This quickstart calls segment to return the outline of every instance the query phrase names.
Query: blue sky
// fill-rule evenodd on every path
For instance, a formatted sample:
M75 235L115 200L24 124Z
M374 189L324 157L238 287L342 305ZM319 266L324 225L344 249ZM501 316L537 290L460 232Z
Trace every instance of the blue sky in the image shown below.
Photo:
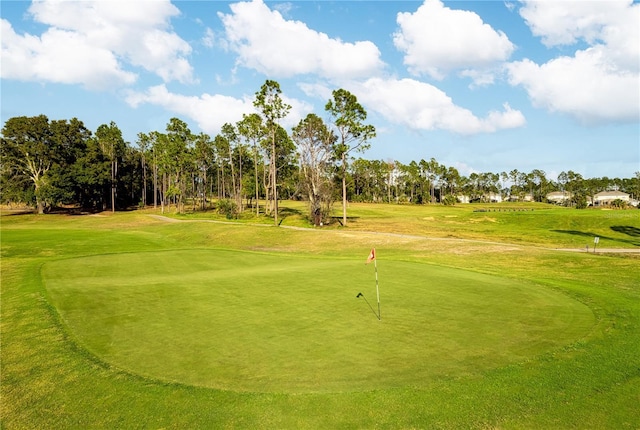
M80 118L90 130L114 120L128 142L135 143L138 132L162 131L172 116L186 121L194 132L204 131L214 137L225 122L234 123L253 110L253 97L267 78L278 81L292 110L282 124L289 129L311 111L325 118L324 106L334 90L343 87L357 96L378 132L364 158L407 162L433 158L463 173L544 170L552 180L562 171L572 170L586 177L632 177L640 168L640 3L628 1L361 1L228 2L218 1L42 1L2 1L1 123L14 116L46 114L50 119Z

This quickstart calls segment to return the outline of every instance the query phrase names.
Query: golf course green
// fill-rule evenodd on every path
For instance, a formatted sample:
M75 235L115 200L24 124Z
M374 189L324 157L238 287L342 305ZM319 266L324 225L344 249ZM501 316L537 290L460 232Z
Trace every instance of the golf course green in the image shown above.
M0 427L4 429L472 429L550 429L637 430L640 419L640 210L577 210L541 204L479 206L350 204L351 224L312 228L303 217L305 202L282 201L283 221L279 228L262 215L231 221L211 211L180 215L151 209L112 213L39 215L1 210ZM600 240L597 252L585 249L596 235ZM376 247L376 263L364 264L370 251ZM380 295L380 320L376 292L376 268Z
M196 249L171 251L111 254L52 261L43 266L42 276L53 303L78 342L102 360L122 370L158 380L235 391L300 393L368 390L423 386L440 377L460 377L515 362L576 341L588 334L595 320L589 307L557 291L529 282L433 265L390 260L377 261L381 294L381 316L378 321L374 265L364 265L364 259L313 258L265 253Z

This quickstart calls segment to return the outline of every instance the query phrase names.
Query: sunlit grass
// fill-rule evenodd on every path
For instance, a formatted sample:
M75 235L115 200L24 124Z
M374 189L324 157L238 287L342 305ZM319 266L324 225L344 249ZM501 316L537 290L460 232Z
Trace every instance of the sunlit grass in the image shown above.
M601 246L635 248L640 227L635 211L578 211L534 206L534 212L473 212L472 207L412 207L395 205L350 205L350 215L358 217L346 228L301 230L201 222L170 223L150 216L150 212L104 214L104 216L1 216L1 428L591 428L592 429L635 429L640 417L637 409L640 375L640 276L636 256L554 252L553 248L582 247L592 234L602 235ZM399 372L384 386L372 387L368 377L361 382L360 391L341 390L353 381L332 388L319 379L309 385L289 381L285 371L288 346L304 346L304 336L285 336L284 326L303 315L337 302L344 290L335 286L323 297L325 283L342 283L339 270L316 274L309 288L321 306L300 290L287 300L301 309L250 317L269 296L267 289L256 288L255 304L235 315L227 308L219 317L236 318L234 328L240 346L252 333L260 333L249 326L258 322L282 318L283 322L267 328L283 349L284 364L263 367L268 372L280 372L277 391L273 383L241 387L244 391L196 386L186 375L157 374L151 367L162 365L162 352L149 361L149 369L109 352L96 334L108 325L76 323L62 302L104 304L86 318L126 309L126 302L147 322L167 322L158 316L163 302L170 315L198 302L175 296L173 300L160 300L162 294L174 294L181 276L174 276L169 262L157 267L155 291L101 291L102 297L89 297L81 288L77 296L64 289L64 264L77 275L92 259L121 260L112 269L127 267L124 278L133 281L138 270L141 277L127 287L143 285L144 269L152 264L144 256L182 254L184 281L207 283L208 272L187 274L190 260L222 251L263 256L267 259L310 261L308 268L314 270L314 262L335 264L337 269L353 260L358 270L367 270L362 287L367 298L375 304L371 267L363 265L370 247L378 249L383 322L350 293L344 306L358 306L328 315L334 325L322 333L332 341L342 341L335 333L344 331L345 340L369 328L389 330L386 340L373 349L380 352L387 344L404 353L392 363ZM424 354L423 379L401 374L412 351L425 351L430 332L443 353ZM502 294L492 295L492 307L484 306L482 291L464 288L466 274L476 280L489 279L502 285ZM121 331L115 346L123 348L127 339L142 339L154 328L130 325L137 338ZM405 298L418 287L410 279L423 278L433 294ZM232 295L216 296L212 291L190 287L200 298L231 301ZM514 344L493 347L491 332L482 327L491 327L504 342L514 332ZM545 345L534 341L571 326L579 330L562 334ZM181 315L179 325L207 329L207 323ZM85 276L97 291L110 276ZM572 324L588 308L591 324ZM410 334L422 340L420 350L400 335ZM455 295L446 287L449 276L458 280ZM336 321L338 314L352 312L348 325ZM461 330L446 340L443 331L455 326ZM207 373L211 381L230 384L214 372ZM128 348L151 351L154 348L130 342ZM430 274L409 276L412 270L434 269ZM199 303L204 314L220 309ZM198 336L185 339L187 350L192 348ZM183 354L197 368L198 355ZM422 321L427 328L395 320ZM480 242L459 242L447 238L479 239ZM340 351L352 360L365 355ZM236 357L247 364L239 347ZM319 356L323 349L317 346L312 355ZM175 355L180 345L167 347ZM518 294L524 294L525 302L518 302ZM171 216L188 221L191 216ZM393 279L383 277L394 270ZM394 281L398 294L391 294Z
M594 320L591 310L576 300L534 284L443 267L387 260L380 263L385 318L378 320L373 268L359 260L304 258L273 254L220 251L191 250L185 251L115 254L63 260L46 264L43 273L46 286L57 309L79 342L105 361L129 371L162 380L230 390L267 392L354 391L424 385L439 377L467 375L532 357L581 339L591 331ZM365 299L356 300L357 293L365 291Z

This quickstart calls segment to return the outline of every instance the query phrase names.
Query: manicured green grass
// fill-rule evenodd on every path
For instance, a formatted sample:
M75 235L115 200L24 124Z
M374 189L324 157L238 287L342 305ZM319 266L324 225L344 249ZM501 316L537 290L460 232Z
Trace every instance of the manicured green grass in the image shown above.
M289 255L205 250L183 251L113 254L54 261L43 266L43 279L57 309L79 342L104 361L131 372L166 381L237 391L282 392L353 391L423 386L439 377L467 375L526 359L579 340L589 333L595 320L589 307L560 293L526 282L438 266L383 260L379 265L384 303L384 319L378 320L373 267L356 260L293 257ZM365 292L365 299L355 300L358 292Z
M492 240L509 243L532 244L553 248L593 248L594 237L598 236L600 240L598 246L602 248L640 248L640 210L635 209L623 210L607 210L591 209L579 210L542 204L502 203L500 204L488 204L458 205L450 207L435 206L351 204L349 214L355 218L349 225L351 229L382 231L410 234L417 234L435 237L450 237L471 239ZM378 210L381 205L384 209Z
M459 238L475 240L488 240L512 244L535 245L550 248L566 248L593 249L595 236L600 238L598 248L640 248L640 210L634 209L622 210L592 209L579 210L538 203L460 204L453 206L430 205L349 203L348 212L348 227L352 230L417 235L438 238ZM307 208L306 202L285 202L280 219L282 226L310 227L305 217ZM167 213L167 215L181 219L212 219L227 221L223 216L211 211L178 215ZM271 225L273 220L262 215L258 218L246 213L239 219L231 221L237 223L253 223L258 222ZM337 219L342 217L341 205L335 204L333 213ZM322 229L340 229L340 223L336 220Z
M589 236L555 230L600 234L607 245L634 248L640 223L632 211L573 211L535 206L532 212L477 213L470 209L373 205L350 205L356 221L347 228L304 230L197 222L169 223L150 217L148 211L99 216L1 216L1 228L1 428L451 428L536 428L636 429L640 420L640 262L637 256L557 252L550 248L576 247ZM372 266L363 265L371 245L378 249L382 310L382 322L353 293L362 290L375 308ZM242 259L248 267L278 267L282 272L259 277L265 284L252 282L253 274L229 269L228 279L216 270ZM199 366L213 357L244 365L244 377L229 376L214 366L197 375ZM358 381L335 356L355 361L352 371L364 370L374 377ZM343 377L325 381L310 374L329 375L322 362ZM134 342L162 332L175 340ZM245 277L238 290L214 288ZM275 283L279 306L264 309L266 300L273 297ZM205 317L219 328L202 337L193 333L210 329ZM377 371L374 351L388 359ZM492 243L451 241L447 237L485 240ZM258 362L256 353L278 359ZM308 376L305 382L290 379L293 374ZM364 340L384 339L372 347ZM104 286L119 276L118 286ZM198 270L184 269L197 263ZM196 216L175 217L186 221ZM421 312L424 307L439 313Z

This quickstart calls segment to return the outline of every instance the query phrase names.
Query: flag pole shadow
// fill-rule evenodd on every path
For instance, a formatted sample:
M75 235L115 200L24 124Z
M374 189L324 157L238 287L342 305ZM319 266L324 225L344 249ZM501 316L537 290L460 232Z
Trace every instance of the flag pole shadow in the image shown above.
M371 310L378 320L380 320L380 316L376 313L374 309L370 304L362 292L361 294L361 292L355 297L358 298L362 297L365 301Z

